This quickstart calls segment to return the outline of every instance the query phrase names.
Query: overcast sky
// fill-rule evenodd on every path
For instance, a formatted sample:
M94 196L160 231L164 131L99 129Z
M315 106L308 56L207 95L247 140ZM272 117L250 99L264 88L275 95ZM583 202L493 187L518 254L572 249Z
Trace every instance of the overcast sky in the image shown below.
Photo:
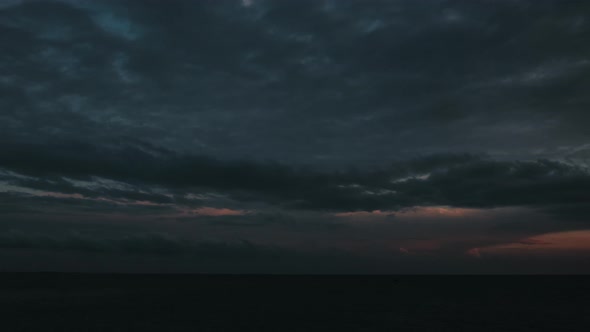
M168 0L0 0L0 257L3 270L133 272L344 273L590 273L590 2L559 0L364 0Z

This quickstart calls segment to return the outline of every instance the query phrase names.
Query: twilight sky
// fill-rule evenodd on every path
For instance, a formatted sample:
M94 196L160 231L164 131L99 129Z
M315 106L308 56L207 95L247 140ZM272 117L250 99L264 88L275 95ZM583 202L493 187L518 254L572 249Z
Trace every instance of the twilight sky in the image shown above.
M134 272L286 273L590 273L590 4L583 1L553 0L169 0L0 0L0 270Z

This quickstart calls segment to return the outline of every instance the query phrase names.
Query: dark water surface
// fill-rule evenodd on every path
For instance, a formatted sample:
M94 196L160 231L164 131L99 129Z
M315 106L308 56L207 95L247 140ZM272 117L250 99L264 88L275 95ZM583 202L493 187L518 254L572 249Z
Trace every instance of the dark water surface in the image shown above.
M32 273L34 274L2 274L0 286L0 330L6 331L325 331L590 331L590 293L589 278L561 276L557 277L527 276L517 277L415 276L359 277L337 276L219 276L187 275L109 275Z

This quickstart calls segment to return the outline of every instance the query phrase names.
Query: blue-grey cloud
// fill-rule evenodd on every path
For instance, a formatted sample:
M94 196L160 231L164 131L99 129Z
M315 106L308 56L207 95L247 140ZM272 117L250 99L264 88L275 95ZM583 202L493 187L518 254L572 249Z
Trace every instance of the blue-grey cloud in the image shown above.
M461 1L373 1L361 4L353 1L256 1L249 8L236 1L202 2L181 1L153 2L133 1L74 1L24 2L1 9L0 18L7 51L3 52L1 85L4 135L43 139L70 138L93 141L140 139L174 150L226 158L238 156L314 165L371 164L423 154L449 152L487 152L500 158L574 157L585 161L589 156L579 150L588 142L585 134L588 76L586 4L564 1L511 1L466 3Z

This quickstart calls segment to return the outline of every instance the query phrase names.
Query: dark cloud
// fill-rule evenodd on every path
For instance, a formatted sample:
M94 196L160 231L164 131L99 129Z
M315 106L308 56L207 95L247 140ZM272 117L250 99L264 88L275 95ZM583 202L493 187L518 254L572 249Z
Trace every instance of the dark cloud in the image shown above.
M272 254L273 248L253 245L247 242L234 244L228 243L198 243L166 234L154 233L149 233L107 237L73 232L58 234L40 234L11 230L0 234L0 249L35 249L82 252L100 252L107 253L118 252L130 254L142 254L181 255L185 254L202 255L209 259L222 258L234 258L253 256L259 251L265 254ZM274 249L279 253L280 249Z
M58 265L72 259L73 255L85 254L88 260L101 262L105 266L100 271L108 271L124 262L129 265L117 267L115 271L123 271L170 272L162 268L169 267L174 271L194 272L243 273L350 273L361 267L362 272L370 268L375 271L381 270L378 266L373 266L359 257L347 252L331 250L313 253L297 250L291 250L273 246L256 244L246 241L230 243L216 242L194 242L166 234L150 233L107 237L74 233L57 235L39 234L12 230L0 234L0 246L5 263L2 269L18 266L18 260L13 259L23 252L29 257L35 257L41 253L54 262L49 270L56 271L70 271L71 267ZM28 270L33 266L43 266L43 262L33 260L30 266L18 270ZM95 267L80 263L76 270L88 268L92 271ZM148 265L142 265L147 261ZM104 259L108 260L105 265Z
M291 213L282 211L278 212L251 212L243 215L223 216L207 216L200 215L176 217L172 218L168 217L161 218L167 221L171 219L182 222L206 223L214 227L224 226L234 228L239 228L244 227L249 228L253 227L268 228L272 227L280 229L285 229L295 232L314 232L329 235L331 231L345 230L349 228L349 225L333 216L327 216L320 213L295 211Z
M50 145L9 143L4 145L5 156L0 157L0 166L15 172L27 175L84 179L98 177L139 184L144 187L153 185L187 193L191 190L210 191L226 194L238 201L257 201L290 208L347 211L397 210L405 207L439 205L486 208L509 206L544 207L550 205L575 204L588 204L586 193L590 187L590 175L585 168L558 162L544 160L524 162L518 161L495 161L487 158L468 155L442 155L395 163L388 167L376 170L358 170L323 172L277 164L245 161L222 161L210 158L175 154L154 155L140 149L126 146L110 148L79 144ZM163 195L111 189L94 191L88 188L76 188L63 180L41 182L45 190L63 192L65 182L66 193L84 193L89 197L103 196L166 203L172 203L173 199ZM20 180L20 185L29 186L31 181ZM35 181L32 187L40 188Z
M557 205L550 205L546 208L546 212L552 215L556 218L563 220L568 220L572 221L583 222L587 221L590 214L590 205L587 201L576 204L574 203L565 203Z

